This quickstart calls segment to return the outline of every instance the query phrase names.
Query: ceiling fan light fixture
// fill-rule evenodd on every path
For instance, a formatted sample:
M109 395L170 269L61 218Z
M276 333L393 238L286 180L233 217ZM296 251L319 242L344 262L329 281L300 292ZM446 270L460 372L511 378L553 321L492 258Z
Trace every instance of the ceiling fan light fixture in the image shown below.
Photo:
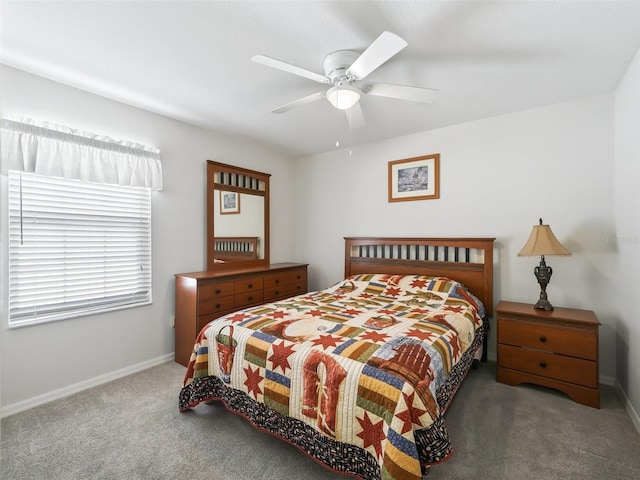
M329 89L326 94L326 97L335 108L342 110L346 110L351 108L360 100L360 95L355 88L348 86L334 86Z

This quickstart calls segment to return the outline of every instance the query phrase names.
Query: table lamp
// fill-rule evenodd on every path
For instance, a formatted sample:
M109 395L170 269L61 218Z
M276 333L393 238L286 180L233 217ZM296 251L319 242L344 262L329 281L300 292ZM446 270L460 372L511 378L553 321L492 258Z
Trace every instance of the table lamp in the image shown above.
M571 255L571 252L566 249L557 239L548 225L544 225L541 218L538 225L534 225L530 237L524 246L518 254L518 256L541 256L540 265L534 268L534 272L541 289L539 300L534 306L535 309L551 311L553 307L547 298L546 287L550 280L552 273L552 268L546 265L545 260L545 255Z

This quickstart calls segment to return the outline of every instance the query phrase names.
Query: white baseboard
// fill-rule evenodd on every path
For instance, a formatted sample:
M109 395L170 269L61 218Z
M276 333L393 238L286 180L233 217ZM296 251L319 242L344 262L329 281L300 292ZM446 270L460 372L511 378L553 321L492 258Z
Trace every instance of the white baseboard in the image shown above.
M640 433L640 417L629 400L620 384L616 380L615 387L622 400L625 405L627 411L638 433Z
M610 386L615 386L617 382L615 378L610 376L603 375L599 375L599 383L602 384Z
M164 363L174 360L174 353L170 353L165 355L96 377L64 387L47 393L5 406L0 409L0 419L29 409L97 386L155 366Z

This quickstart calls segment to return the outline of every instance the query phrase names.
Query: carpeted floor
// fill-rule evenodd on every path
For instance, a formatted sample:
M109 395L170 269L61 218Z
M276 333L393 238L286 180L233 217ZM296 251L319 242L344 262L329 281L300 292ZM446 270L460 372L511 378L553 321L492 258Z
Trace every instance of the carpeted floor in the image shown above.
M185 368L175 363L167 363L148 370L3 419L0 451L1 459L0 478L4 480L105 479L209 479L213 480L292 479L341 479L352 478L330 472L286 443L251 427L245 419L230 413L219 403L201 405L187 413L178 413L177 398ZM489 362L470 372L445 417L456 453L448 461L431 469L428 479L469 479L568 480L577 479L636 480L640 478L640 437L613 388L603 386L601 410L575 404L563 394L532 386L509 387L495 382L495 364Z

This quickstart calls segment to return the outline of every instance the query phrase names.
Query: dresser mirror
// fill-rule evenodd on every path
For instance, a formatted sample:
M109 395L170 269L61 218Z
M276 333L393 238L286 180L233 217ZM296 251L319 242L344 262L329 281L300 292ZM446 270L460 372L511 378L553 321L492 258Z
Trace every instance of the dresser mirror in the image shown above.
M225 271L244 268L268 266L270 262L269 257L269 174L207 160L207 270Z

